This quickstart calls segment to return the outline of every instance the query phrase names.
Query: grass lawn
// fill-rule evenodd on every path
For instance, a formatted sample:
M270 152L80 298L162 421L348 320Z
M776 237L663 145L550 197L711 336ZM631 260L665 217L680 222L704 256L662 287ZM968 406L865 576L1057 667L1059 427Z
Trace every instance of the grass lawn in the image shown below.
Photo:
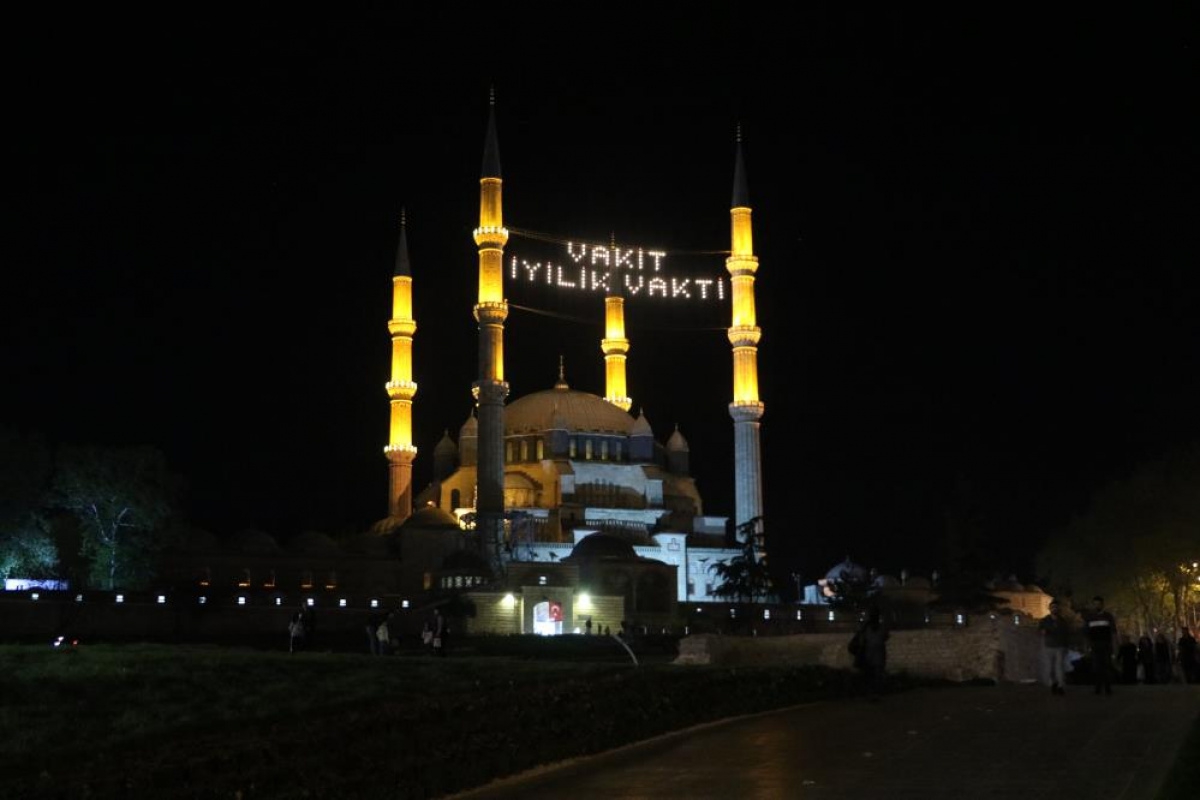
M83 646L65 650L29 645L0 646L0 796L26 798L278 798L420 798L441 796L541 764L611 748L701 722L808 701L863 692L857 675L818 668L738 668L537 660L529 658L408 656L377 658L357 654L268 652L215 647L144 644Z

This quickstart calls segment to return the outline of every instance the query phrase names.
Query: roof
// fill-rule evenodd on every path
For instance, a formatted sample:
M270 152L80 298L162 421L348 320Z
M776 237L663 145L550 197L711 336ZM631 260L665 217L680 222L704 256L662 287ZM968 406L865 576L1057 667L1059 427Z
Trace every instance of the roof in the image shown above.
M504 414L506 433L514 433L527 430L539 431L560 427L576 432L609 432L627 435L633 430L634 420L629 414L601 397L590 393L570 389L563 383L554 388L525 395L506 406Z
M457 518L452 514L435 505L427 505L415 510L402 525L403 528L460 528Z

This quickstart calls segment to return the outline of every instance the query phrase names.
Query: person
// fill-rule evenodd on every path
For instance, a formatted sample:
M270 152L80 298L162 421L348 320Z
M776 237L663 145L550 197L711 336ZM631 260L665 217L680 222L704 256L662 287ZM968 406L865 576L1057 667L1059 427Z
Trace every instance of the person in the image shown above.
M861 656L856 658L856 663L866 676L872 700L878 699L886 672L887 642L890 634L883 623L880 608L872 606L868 613L868 617L859 630L861 641Z
M1061 609L1057 601L1052 601L1049 606L1049 614L1038 622L1038 630L1041 637L1045 680L1054 695L1065 695L1065 679L1067 650L1069 642L1069 629L1067 621L1061 614Z
M422 634L422 644L428 648L432 647L433 633L433 629L431 624L428 620L423 623Z
M369 651L371 655L379 655L379 642L377 632L381 621L376 613L372 613L368 615L365 625L365 631L368 639Z
M1147 685L1156 683L1154 647L1151 639L1148 635L1144 634L1139 637L1137 645L1137 665L1142 676L1142 682Z
M432 632L432 644L435 656L445 656L445 648L446 624L444 616L439 608L434 611L435 617Z
M304 648L305 628L302 614L298 612L293 615L288 627L289 633L289 652L293 653Z
M1122 635L1121 643L1117 650L1117 659L1121 667L1121 683L1130 685L1138 683L1139 647L1128 635Z
M1113 646L1116 636L1116 618L1104 608L1104 598L1098 594L1092 598L1092 608L1084 613L1084 622L1089 648L1091 652L1095 694L1112 695L1111 677L1113 654Z
M391 612L387 616L379 625L376 632L376 636L378 643L378 655L389 655L391 651L391 645L389 627L389 623L392 617Z
M590 617L585 621L585 635L590 635L592 632L592 621Z
M1190 684L1200 682L1200 662L1197 657L1197 641L1191 633L1189 627L1183 626L1181 630L1181 635L1177 642L1177 656L1185 682Z
M1172 682L1173 660L1171 645L1162 631L1157 631L1154 642L1154 662L1156 678L1159 683L1168 684Z

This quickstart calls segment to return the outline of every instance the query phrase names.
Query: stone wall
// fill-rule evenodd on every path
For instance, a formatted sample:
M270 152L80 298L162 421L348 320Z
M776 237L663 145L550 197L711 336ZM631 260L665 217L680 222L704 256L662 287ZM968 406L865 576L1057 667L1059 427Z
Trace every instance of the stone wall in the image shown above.
M952 628L893 631L888 642L888 669L892 672L905 672L915 676L962 681L981 679L1013 682L1035 680L1040 676L1040 641L1033 626L1013 624L1011 618L984 619L972 625ZM710 635L689 636L680 641L678 664L754 665L817 665L845 669L852 669L852 658L847 650L849 633L815 633L785 636L757 637Z

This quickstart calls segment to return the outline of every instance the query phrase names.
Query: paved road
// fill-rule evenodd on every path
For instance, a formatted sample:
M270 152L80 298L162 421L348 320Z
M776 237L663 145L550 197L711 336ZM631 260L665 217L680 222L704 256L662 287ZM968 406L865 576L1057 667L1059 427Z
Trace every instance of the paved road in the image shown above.
M705 798L811 798L823 800L939 800L945 799L1150 800L1165 778L1190 727L1200 715L1200 685L1116 687L1113 697L1094 696L1087 687L1072 687L1067 697L1057 697L1035 685L912 690L873 703L865 699L825 702L703 726L606 753L534 771L454 796L458 800L637 798L701 800Z

